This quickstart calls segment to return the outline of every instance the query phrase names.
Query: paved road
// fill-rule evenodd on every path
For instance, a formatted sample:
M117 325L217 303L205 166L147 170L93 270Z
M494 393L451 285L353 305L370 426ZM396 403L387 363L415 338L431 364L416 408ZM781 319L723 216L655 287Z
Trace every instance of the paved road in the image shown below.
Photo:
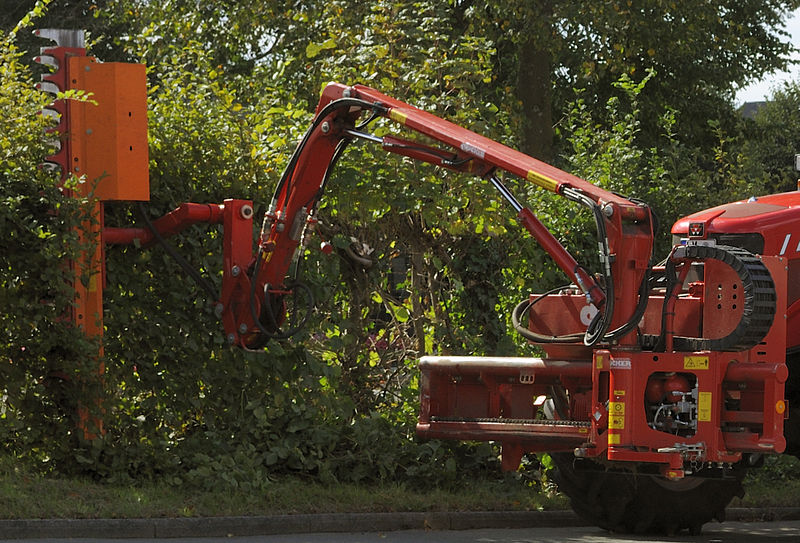
M617 536L592 527L569 526L553 528L515 529L444 530L408 530L388 532L358 533L318 533L286 535L235 537L181 538L167 539L168 543L473 543L671 543L681 542L702 543L765 543L769 542L792 543L800 542L800 521L751 523L733 522L707 524L701 536L653 537ZM164 539L141 538L137 539L26 539L23 543L165 543ZM0 540L0 543L20 543L20 540Z

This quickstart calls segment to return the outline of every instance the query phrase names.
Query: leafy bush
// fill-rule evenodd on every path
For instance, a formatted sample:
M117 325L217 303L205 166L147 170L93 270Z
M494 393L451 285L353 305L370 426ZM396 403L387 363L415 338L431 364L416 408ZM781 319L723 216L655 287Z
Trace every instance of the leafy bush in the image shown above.
M416 399L406 362L393 358L404 378L374 397L369 380L340 387L348 370L329 357L336 336L324 350L308 350L300 345L272 343L264 353L249 353L228 348L205 293L188 281L161 248L109 247L106 254L104 365L103 392L88 387L85 377L97 371L96 346L59 317L71 304L68 267L61 265L82 250L73 232L89 203L63 196L54 179L34 167L48 151L41 141L44 120L37 113L47 100L32 87L32 78L10 39L4 42L2 104L4 111L2 208L3 248L3 359L10 360L4 372L3 434L7 453L60 472L89 474L110 482L157 478L207 489L223 486L260 489L284 473L309 474L331 481L422 480L449 484L464 473L456 468L457 460L468 466L498 456L491 447L481 446L477 456L468 445L415 442L413 432ZM304 103L291 100L286 90L277 87L266 93L246 92L246 81L217 79L210 59L197 43L188 43L148 70L152 199L145 212L156 217L185 201L220 201L228 197L251 198L260 203L310 116ZM173 240L181 252L215 284L220 285L220 229L197 227ZM90 397L101 397L105 433L87 441L77 429L77 406ZM106 205L106 225L126 225L142 221L135 206L119 203ZM327 285L321 274L314 288L324 291ZM372 402L387 409L383 414L370 410ZM387 374L374 369L375 380Z

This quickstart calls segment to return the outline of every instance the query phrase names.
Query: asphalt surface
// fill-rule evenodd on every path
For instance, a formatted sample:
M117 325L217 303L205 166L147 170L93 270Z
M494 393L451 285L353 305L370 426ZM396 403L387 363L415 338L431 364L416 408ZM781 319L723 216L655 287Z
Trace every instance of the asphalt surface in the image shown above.
M280 515L257 517L222 517L131 519L46 519L0 520L0 540L25 539L149 539L215 537L221 538L297 534L351 533L355 532L376 533L422 530L427 531L438 530L520 529L587 526L572 511L512 511L508 512L458 512ZM765 521L800 521L800 506L791 508L727 509L728 521L750 522Z

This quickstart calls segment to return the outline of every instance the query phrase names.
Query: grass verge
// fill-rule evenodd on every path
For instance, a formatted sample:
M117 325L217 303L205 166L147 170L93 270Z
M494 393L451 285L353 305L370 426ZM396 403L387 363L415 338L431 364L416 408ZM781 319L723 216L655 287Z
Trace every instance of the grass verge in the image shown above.
M400 484L374 485L337 484L327 485L299 478L282 479L258 492L227 488L216 491L206 491L166 484L150 484L129 486L104 484L73 478L44 477L5 467L0 474L0 518L10 519L53 518L130 518L248 516L284 514L362 512L447 511L528 510L569 509L568 500L556 492L539 492L517 479L475 481L457 489L412 489ZM742 499L735 499L731 505L735 507L791 507L800 503L800 462L792 457L769 458L764 468L751 471L746 480L747 495Z
M554 492L549 494L534 491L518 481L491 481L471 483L457 491L440 489L418 490L395 484L377 486L348 484L326 485L301 479L286 479L277 481L262 491L241 491L234 488L206 491L163 484L127 486L101 484L79 479L41 477L19 474L7 474L0 477L0 518L130 518L244 516L313 513L430 511L483 510L530 510L563 509L568 507L566 499Z

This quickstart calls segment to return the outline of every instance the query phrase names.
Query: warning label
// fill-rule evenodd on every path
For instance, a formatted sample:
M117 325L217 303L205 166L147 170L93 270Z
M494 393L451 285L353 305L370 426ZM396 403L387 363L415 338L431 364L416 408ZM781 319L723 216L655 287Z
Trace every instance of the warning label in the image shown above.
M604 365L604 357L600 355L596 356L596 368L599 369L603 369Z
M689 370L705 370L709 369L709 360L708 356L684 356L684 369Z
M700 392L698 400L698 421L706 422L710 422L712 418L712 392Z
M609 419L608 428L611 429L616 429L620 430L625 428L625 415L609 415Z
M609 402L609 418L608 429L624 429L625 425L625 403L621 402Z

